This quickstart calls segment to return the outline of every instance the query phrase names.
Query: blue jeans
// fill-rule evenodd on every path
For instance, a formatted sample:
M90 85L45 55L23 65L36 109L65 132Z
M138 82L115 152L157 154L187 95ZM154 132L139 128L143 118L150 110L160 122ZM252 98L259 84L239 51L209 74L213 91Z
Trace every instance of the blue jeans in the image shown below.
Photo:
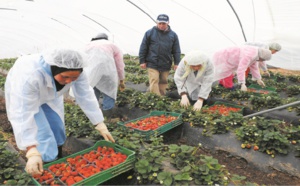
M95 87L94 88L94 92L97 99L98 100L99 100L101 95L102 95L103 99L103 101L101 105L103 110L108 110L112 109L115 105L115 99L112 98L105 94Z
M57 159L58 151L58 146L59 146L63 145L66 139L65 128L64 122L61 119L57 113L50 108L47 104L43 104L39 109L38 113L34 115L34 118L38 128L37 135L37 142L38 140L39 144L37 147L38 151L42 154L42 159L44 162L48 162L53 161Z

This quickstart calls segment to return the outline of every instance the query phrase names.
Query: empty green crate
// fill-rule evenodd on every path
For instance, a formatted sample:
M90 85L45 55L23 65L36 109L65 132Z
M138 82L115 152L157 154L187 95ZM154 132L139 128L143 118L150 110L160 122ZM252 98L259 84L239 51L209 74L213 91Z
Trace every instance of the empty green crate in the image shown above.
M264 94L266 90L267 91L270 93L272 93L276 92L276 88L272 87L266 87L268 86L264 87L259 86L261 85L255 84L250 84L252 85L248 86L248 89L252 89L256 90L252 93L260 94Z
M115 151L127 155L127 159L123 162L119 164L108 169L102 171L96 174L84 179L81 181L74 184L74 186L77 185L97 185L102 183L133 168L134 167L135 157L135 152L126 148L116 144L108 141L103 140L101 141L97 141L94 146L73 154L57 160L53 162L43 165L44 169L47 169L52 165L64 162L67 162L67 158L71 158L76 157L76 156L85 154L93 150L97 150L99 146L103 147L104 146L108 147L112 147ZM33 178L32 179L35 185L41 185L38 181ZM58 178L55 179L59 180Z
M118 125L122 127L129 128L131 127L124 126L128 123L135 122L139 120L147 118L153 116L158 116L162 115L169 116L173 116L177 117L177 119L166 124L154 130L148 130L146 131L133 128L130 128L135 132L136 132L140 134L144 137L145 140L151 140L149 139L153 136L157 136L168 131L173 128L183 123L182 119L182 115L178 113L161 111L153 111L149 114L136 119L125 122L118 122Z

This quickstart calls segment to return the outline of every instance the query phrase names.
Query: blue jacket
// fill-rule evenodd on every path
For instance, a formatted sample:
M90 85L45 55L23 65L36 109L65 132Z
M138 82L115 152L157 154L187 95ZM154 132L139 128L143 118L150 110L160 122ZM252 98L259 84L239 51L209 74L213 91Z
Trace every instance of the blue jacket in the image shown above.
M178 65L180 61L180 57L181 53L179 41L177 34L171 30L170 25L167 31L163 31L159 30L155 25L153 28L148 30L145 34L141 43L139 53L139 58L140 64L147 63L147 67L155 69L161 71L169 71L171 68L174 59L174 65Z

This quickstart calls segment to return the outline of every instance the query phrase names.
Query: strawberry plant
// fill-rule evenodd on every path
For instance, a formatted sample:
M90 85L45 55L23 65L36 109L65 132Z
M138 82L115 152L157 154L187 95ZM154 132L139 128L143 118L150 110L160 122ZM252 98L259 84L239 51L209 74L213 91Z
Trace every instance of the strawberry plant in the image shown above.
M145 92L147 93L141 94L137 97L134 97L135 101L135 102L130 103L133 104L130 106L134 107L138 107L144 110L158 110L167 111L169 110L169 106L168 103L170 102L170 98L162 96L159 96L155 94L150 92Z
M126 72L131 74L136 73L140 75L148 73L147 72L147 71L143 69L142 70L139 66L135 65L127 65L126 64L125 69Z
M231 113L227 116L223 117L219 117L219 115L215 115L211 121L212 122L207 122L207 125L203 124L205 125L203 132L203 135L207 136L211 136L213 134L224 134L233 129L241 125L241 124L243 120L243 115L240 113Z
M217 85L215 86L214 87L213 85L212 90L210 94L211 97L218 96L219 96L223 97L223 93L224 94L231 92L231 90L223 87L224 86Z
M17 59L18 58L8 58L4 59L0 59L0 68L5 70L9 70L13 65Z
M80 107L71 103L66 103L65 105L65 109L66 131L66 135L68 136L72 135L76 137L80 137L87 136L92 132L90 131L94 131L93 125L90 122L87 117L82 111Z
M252 95L249 100L252 106L252 110L259 110L263 108L273 108L278 106L282 104L282 100L278 95L277 93L273 93L268 95L254 96Z
M11 185L28 185L32 184L30 175L24 172L24 168L18 162L18 160L19 154L15 153L12 152L7 149L7 140L4 139L2 134L0 132L0 168L1 166L0 173L0 184Z
M173 179L174 183L171 184L179 184L179 185L183 184L192 183L198 185L207 185L220 184L227 185L228 183L227 173L223 166L219 164L217 160L212 157L199 154L197 152L201 145L197 147L193 147L185 145L177 146L179 145L170 145L168 153L171 159L171 163L175 165L180 170L180 173L176 173Z
M135 84L139 84L144 83L148 84L149 82L148 76L140 75L132 74L128 74L128 72L125 76L126 80L134 83Z
M4 90L4 86L6 79L5 77L1 76L0 77L0 87L3 91Z
M276 82L275 85L277 91L285 91L287 86L287 83L283 82Z
M236 91L232 91L228 93L225 97L226 100L233 101L238 101L236 100L243 101L247 101L250 97L250 93L248 92L246 92L238 90Z
M126 67L127 65L130 66L130 65L135 66L139 66L139 63L136 57L128 55L124 55L124 58L123 56L125 65Z
M286 92L288 95L290 97L300 94L300 86L298 85L290 85L289 87L288 85Z
M258 145L259 149L259 151L264 152L268 154L273 156L277 153L283 154L287 154L289 149L289 141L286 136L280 129L280 125L282 122L278 120L273 120L265 119L262 117L254 117L248 120L248 122L244 122L242 126L239 128L235 130L235 132L239 140L240 140L245 144L252 144Z
M174 79L169 79L168 81L168 85L167 90L170 91L174 90L177 91L177 87L175 83Z
M288 77L289 81L296 83L300 83L300 76L290 75Z
M279 73L274 74L275 77L277 82L281 82L286 80L286 77L283 75Z
M133 89L127 88L122 92L118 92L118 99L116 101L116 105L121 107L127 105L127 104L130 105L135 105L135 103L136 99L140 99L140 96L142 93Z
M207 185L220 184L227 185L229 178L226 176L229 176L224 167L217 162L219 161L211 157L202 155L197 152L201 146L195 147L184 145L179 146L174 144L167 146L162 146L157 144L149 148L145 148L145 151L142 152L140 158L136 163L135 170L136 168L138 184L151 184L174 185L190 185L188 184L197 185ZM164 166L168 162L172 163L167 168Z

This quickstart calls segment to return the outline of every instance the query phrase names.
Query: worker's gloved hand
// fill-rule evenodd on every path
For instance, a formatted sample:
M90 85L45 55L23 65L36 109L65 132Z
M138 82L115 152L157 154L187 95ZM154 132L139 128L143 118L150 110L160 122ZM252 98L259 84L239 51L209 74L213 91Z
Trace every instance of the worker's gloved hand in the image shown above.
M193 109L195 111L200 111L203 105L203 99L198 99L198 101L194 104Z
M125 90L125 85L124 80L120 80L119 87L119 89L121 92Z
M243 82L241 85L241 91L247 91L247 87Z
M268 71L264 71L263 75L270 77L270 73Z
M263 81L261 80L257 80L257 82L261 87L265 87L265 85Z
M103 122L98 124L96 124L98 125L94 128L99 131L102 136L103 136L106 141L116 142L115 141L114 139L108 130L105 124Z
M186 94L185 94L181 96L181 100L180 105L185 108L187 108L190 104L189 100Z
M26 165L25 169L27 173L32 175L41 174L43 173L43 162L41 156L41 155L36 148L37 147L31 147L26 154L26 156L28 160L26 164Z

